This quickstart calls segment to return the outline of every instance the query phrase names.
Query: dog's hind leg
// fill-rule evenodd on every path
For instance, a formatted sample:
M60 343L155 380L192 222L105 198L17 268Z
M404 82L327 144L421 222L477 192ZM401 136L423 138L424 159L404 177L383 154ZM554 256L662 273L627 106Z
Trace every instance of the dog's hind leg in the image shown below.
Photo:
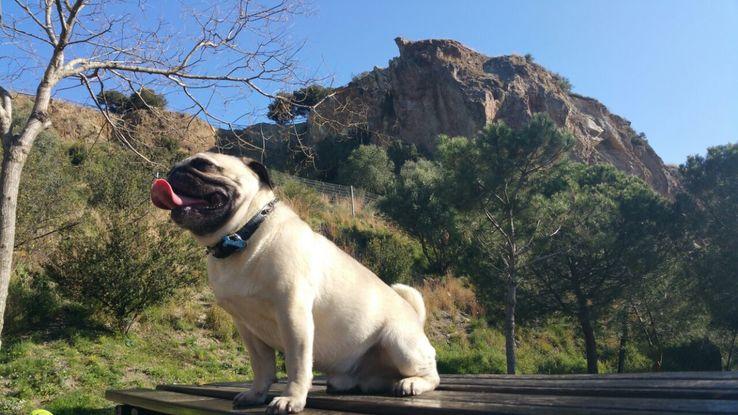
M392 388L393 393L398 396L417 395L435 389L440 381L436 366L435 350L430 343L421 328L408 330L396 328L388 332L382 342L383 350L401 375L400 379L395 381Z
M234 408L238 408L264 404L267 398L267 393L270 387L276 379L276 374L275 351L269 346L256 337L247 327L241 324L237 324L238 331L245 344L248 351L251 364L254 373L254 377L252 385L250 389L237 395L234 399L233 404Z
M343 394L356 393L360 392L359 385L359 381L355 375L347 374L329 374L327 381L327 393L336 394Z

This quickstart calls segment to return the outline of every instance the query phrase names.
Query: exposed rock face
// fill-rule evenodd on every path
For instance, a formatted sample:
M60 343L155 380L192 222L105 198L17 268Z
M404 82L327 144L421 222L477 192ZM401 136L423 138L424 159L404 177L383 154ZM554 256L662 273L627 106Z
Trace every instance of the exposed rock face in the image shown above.
M346 86L338 89L336 95L319 106L309 120L310 138L316 142L330 135L347 133L349 129L363 128L377 141L395 137L414 144L420 149L433 152L439 134L473 136L488 123L501 120L514 127L524 125L534 113L545 112L559 125L570 131L578 140L572 155L578 160L590 163L607 162L626 172L641 177L663 195L671 195L677 185L676 179L645 140L631 128L629 121L610 113L604 105L593 99L569 92L561 77L520 56L487 57L453 40L428 40L413 42L397 38L400 56L391 60L385 69L377 68L356 78Z

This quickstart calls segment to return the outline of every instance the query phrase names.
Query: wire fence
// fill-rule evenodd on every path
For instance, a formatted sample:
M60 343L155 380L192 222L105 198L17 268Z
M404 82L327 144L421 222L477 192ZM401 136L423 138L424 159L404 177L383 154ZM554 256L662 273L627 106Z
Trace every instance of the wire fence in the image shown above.
M350 200L354 209L357 204L363 206L375 203L381 198L381 195L375 194L353 186L348 185L344 185L326 182L295 176L283 173L278 173L275 177L280 184L290 180L298 182L326 196L333 201L342 200Z

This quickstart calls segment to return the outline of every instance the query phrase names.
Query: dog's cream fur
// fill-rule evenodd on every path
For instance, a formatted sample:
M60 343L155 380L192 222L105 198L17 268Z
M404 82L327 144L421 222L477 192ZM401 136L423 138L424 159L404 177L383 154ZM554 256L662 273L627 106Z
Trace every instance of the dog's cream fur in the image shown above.
M280 202L250 239L245 250L223 259L208 258L209 281L218 302L233 318L250 355L254 373L253 388L238 395L233 404L239 406L265 403L268 389L275 379L275 349L284 352L289 381L284 393L270 402L268 412L279 413L298 412L304 408L314 369L327 373L330 388L337 391L358 389L364 392L393 392L399 395L414 395L433 390L439 383L434 350L423 331L425 309L420 292L410 287L399 284L388 286L369 270L324 237L316 233L284 203ZM209 235L196 237L202 245L213 245L225 235L236 231L276 196L241 159L214 153L202 153L195 156L210 160L222 169L221 176L237 185L240 193L239 207L231 219L220 230Z

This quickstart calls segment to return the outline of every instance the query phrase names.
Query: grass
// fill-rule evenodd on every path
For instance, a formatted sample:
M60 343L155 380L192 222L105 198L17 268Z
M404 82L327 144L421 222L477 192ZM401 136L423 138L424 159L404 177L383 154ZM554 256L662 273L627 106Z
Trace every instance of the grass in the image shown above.
M149 310L126 336L105 331L67 328L59 332L34 333L23 337L10 338L0 354L0 414L28 414L32 409L43 408L55 414L112 414L113 403L104 399L105 389L152 387L161 383L203 383L219 381L244 381L251 378L252 372L247 356L237 337L233 324L223 310L214 305L212 295L207 288L187 289L167 304ZM428 333L437 351L438 368L441 373L505 373L504 337L501 330L490 326L481 319L479 306L474 303L473 288L464 280L448 277L441 281L429 281L420 287L429 306ZM564 321L553 321L536 328L520 328L518 340L518 364L520 373L570 373L585 372L586 364L575 326ZM614 365L604 362L602 371L611 371ZM636 351L630 355L640 358Z
M55 414L87 414L110 413L114 403L104 400L104 390L109 389L155 386L160 383L179 383L245 380L253 375L246 354L238 341L222 333L231 331L223 321L219 322L217 330L208 328L208 310L213 307L207 296L184 302L184 298L194 296L190 292L164 306L151 309L127 336L101 331L70 330L50 335L11 339L0 355L0 414L26 414L32 409L43 407Z
M112 414L113 403L104 399L104 390L154 386L161 383L203 383L219 381L244 381L251 378L252 372L246 353L236 338L233 325L223 311L213 305L209 295L186 292L169 304L149 310L127 336L101 331L69 330L51 335L34 335L23 338L11 339L0 355L0 414L28 414L32 409L43 408L55 414ZM448 320L442 310L433 309L429 320L432 341L437 350L438 367L441 373L505 373L504 337L499 329L492 328L477 317L465 317L463 312ZM584 372L586 365L572 327L558 323L534 330L521 329L518 358L520 373L561 373Z

